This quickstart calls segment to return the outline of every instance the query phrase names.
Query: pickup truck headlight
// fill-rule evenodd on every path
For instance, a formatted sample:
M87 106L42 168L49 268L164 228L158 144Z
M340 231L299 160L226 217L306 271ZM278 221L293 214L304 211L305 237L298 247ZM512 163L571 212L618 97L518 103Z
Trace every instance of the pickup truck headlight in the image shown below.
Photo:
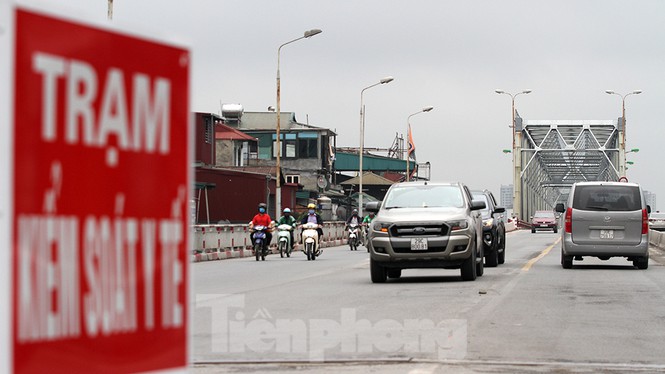
M483 227L488 228L493 226L493 222L494 220L493 218L483 219Z
M389 228L390 224L381 222L375 222L373 225L373 230L376 231L387 233Z
M448 222L448 224L451 228L451 231L461 230L469 228L468 227L468 221L466 220L460 220L458 221L452 221Z

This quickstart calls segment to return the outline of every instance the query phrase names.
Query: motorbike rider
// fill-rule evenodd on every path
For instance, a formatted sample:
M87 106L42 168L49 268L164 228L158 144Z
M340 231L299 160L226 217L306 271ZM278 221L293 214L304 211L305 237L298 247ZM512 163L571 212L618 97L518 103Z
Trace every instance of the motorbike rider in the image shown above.
M362 230L363 234L364 243L366 242L367 238L367 233L371 224L371 223L375 216L375 212L369 212L367 216L364 217L362 221L363 231Z
M286 207L283 211L283 216L278 219L277 226L278 226L283 224L292 226L295 229L297 221L296 220L291 214L291 212L290 208ZM295 248L294 247L294 243L293 230L289 230L290 237L290 241L291 249Z
M353 224L360 226L362 220L358 213L358 209L353 209L352 212L351 216L347 219L346 223L346 227L347 229Z
M365 216L362 222L363 225L365 225L369 226L370 222L371 223L375 216L375 212L369 212L367 216Z
M265 231L266 237L265 244L266 248L269 248L272 238L271 229L272 231L272 222L271 218L267 212L267 205L264 203L260 203L258 206L258 213L255 215L250 223L250 231L256 226L263 226L267 228ZM253 242L253 233L250 233L250 242Z
M311 203L308 206L308 214L303 217L301 221L301 224L311 223L315 223L319 225L323 225L323 221L320 215L315 212L316 207L315 204ZM323 231L322 227L317 228L318 236L319 244L323 235Z
M358 209L353 209L352 214L347 220L346 223L347 227L348 226L352 224L360 225L362 221L358 214Z

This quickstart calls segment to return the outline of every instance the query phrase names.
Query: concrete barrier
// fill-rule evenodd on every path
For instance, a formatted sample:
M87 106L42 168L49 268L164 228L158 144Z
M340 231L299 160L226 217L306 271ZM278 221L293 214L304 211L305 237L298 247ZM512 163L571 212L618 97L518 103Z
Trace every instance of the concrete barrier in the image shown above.
M219 224L217 225L196 225L192 226L193 234L193 242L194 246L192 256L192 262L208 261L244 257L250 257L254 255L251 243L250 234L247 224ZM324 234L320 244L322 248L342 245L346 243L346 239L345 222L341 221L325 222L323 229ZM294 231L294 238L296 242L294 251L300 251L301 230ZM273 253L277 253L276 240L276 232L275 230L270 250Z
M665 251L665 232L661 232L653 230L652 231L651 229L649 233L650 237L649 241L651 245L652 246Z
M650 229L649 236L649 244L652 246L657 246L659 237L656 233L658 232L651 230Z
M251 242L248 224L219 224L215 225L192 225L194 246L191 261L196 262L229 259L233 258L250 257L254 255ZM321 244L322 248L346 245L346 225L344 221L324 222L324 234ZM296 242L294 251L300 251L301 230L296 230L293 235ZM506 222L506 232L514 231L518 229L516 222ZM276 230L273 235L271 253L278 253L276 245ZM658 235L652 235L652 240L656 239ZM653 233L659 234L665 237L662 233L651 231ZM665 238L662 243L665 247Z

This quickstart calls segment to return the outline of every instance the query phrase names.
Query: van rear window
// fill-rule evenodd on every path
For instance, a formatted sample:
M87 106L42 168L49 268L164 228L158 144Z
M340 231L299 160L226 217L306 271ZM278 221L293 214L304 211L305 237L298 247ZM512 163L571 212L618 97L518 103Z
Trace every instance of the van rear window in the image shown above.
M609 211L632 211L641 209L641 200L639 188L635 186L600 186L577 186L574 191L573 204L573 209L586 210Z

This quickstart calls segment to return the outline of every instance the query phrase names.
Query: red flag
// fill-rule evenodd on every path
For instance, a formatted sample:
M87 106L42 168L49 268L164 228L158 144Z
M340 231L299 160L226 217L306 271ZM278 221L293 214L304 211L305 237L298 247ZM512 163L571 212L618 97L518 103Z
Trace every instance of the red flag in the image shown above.
M416 161L415 147L415 143L414 143L410 124L409 123L408 130L408 145L407 160L414 159L412 160Z

